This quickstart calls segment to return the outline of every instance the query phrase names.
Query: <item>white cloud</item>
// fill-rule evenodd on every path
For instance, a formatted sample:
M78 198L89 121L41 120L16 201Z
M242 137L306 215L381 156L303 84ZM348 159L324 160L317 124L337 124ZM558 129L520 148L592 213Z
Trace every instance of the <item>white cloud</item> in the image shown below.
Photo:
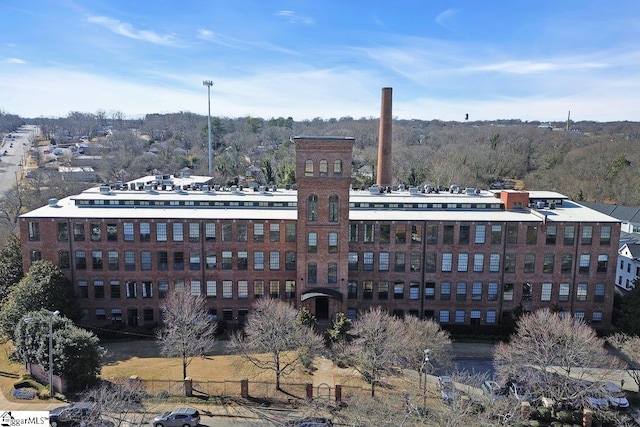
M503 62L484 65L480 66L463 68L462 71L475 72L487 72L494 71L507 73L520 74L538 73L543 72L569 70L585 70L603 68L607 68L606 64L593 62L551 62L526 60L518 61L514 61Z
M7 58L5 61L6 63L11 64L18 64L23 65L21 64L26 64L26 61L19 58Z
M299 15L296 12L287 10L283 10L276 12L276 16L284 17L288 22L295 24L301 23L302 24L312 24L315 22L312 18Z
M454 9L448 9L441 13L435 18L435 22L439 25L448 30L450 30L449 26L449 22L458 12L458 10Z
M139 30L134 28L131 24L122 22L116 19L103 16L91 16L87 18L88 22L100 25L108 29L114 33L125 37L157 44L171 46L177 46L179 43L175 36L171 34L166 35L162 35L150 30Z

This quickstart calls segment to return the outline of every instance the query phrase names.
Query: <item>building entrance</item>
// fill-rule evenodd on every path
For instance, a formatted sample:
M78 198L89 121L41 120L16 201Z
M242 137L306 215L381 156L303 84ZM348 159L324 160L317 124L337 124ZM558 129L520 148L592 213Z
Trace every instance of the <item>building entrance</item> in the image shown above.
M316 307L315 308L315 316L318 321L327 320L329 319L329 301L328 297L316 297L315 300Z

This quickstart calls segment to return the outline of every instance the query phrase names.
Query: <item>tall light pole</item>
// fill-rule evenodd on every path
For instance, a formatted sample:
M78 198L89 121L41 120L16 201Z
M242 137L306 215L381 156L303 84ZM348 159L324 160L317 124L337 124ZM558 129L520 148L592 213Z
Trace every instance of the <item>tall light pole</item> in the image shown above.
M207 86L208 98L208 172L211 177L213 170L213 159L212 140L211 123L210 100L210 89L213 84L212 80L207 80L203 81L203 86Z
M49 329L48 336L48 341L49 369L49 387L50 397L54 397L53 374L53 323L54 317L59 316L60 312L57 310L51 313L48 322ZM24 319L24 323L39 322L35 318L28 317Z
M428 391L427 386L427 365L429 361L429 354L431 350L429 349L425 349L424 352L423 370L424 376L424 382L423 387L424 385L423 394L423 410L427 411L426 410L427 396Z

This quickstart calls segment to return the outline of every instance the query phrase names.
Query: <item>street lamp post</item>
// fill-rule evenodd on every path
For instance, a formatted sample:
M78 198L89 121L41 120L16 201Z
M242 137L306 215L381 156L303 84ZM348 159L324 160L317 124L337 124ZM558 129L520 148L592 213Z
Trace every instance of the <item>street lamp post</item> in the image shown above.
M49 386L50 396L53 397L54 396L53 375L53 323L54 317L59 316L60 312L57 310L53 312L52 311L48 321L49 330L48 335L48 342L49 370ZM38 322L38 320L33 318L28 317L23 320L27 323Z
M204 86L207 86L208 98L208 170L210 177L213 172L213 158L212 141L211 124L210 101L210 89L213 84L212 80L206 80L202 82Z
M426 349L424 350L423 371L424 375L423 392L423 410L426 410L427 404L427 395L428 391L427 384L427 365L429 361L429 354L431 350L430 349Z

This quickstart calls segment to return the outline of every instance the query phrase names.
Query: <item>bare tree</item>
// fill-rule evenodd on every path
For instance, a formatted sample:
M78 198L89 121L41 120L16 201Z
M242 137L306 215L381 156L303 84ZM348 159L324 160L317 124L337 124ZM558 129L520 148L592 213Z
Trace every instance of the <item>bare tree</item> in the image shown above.
M302 366L303 358L309 358L318 353L324 346L323 339L309 326L305 326L297 320L297 311L290 305L282 301L266 298L257 301L248 317L244 331L234 335L232 343L233 347L238 350L244 360L262 371L274 371L277 391L281 391L281 378L293 372Z
M147 425L150 421L150 412L147 406L148 402L144 382L134 378L119 378L111 381L104 381L97 387L85 391L82 395L82 401L95 403L95 410L88 413L80 425L95 426L102 425L100 419L112 422L115 427L130 427Z
M453 351L450 336L448 332L441 329L440 324L432 320L421 320L414 316L409 316L402 321L404 329L405 344L401 355L404 360L402 366L419 371L425 368L424 364L425 360L425 350L429 350L428 354L429 360L429 369L424 372L433 371L451 370L455 367L453 363Z
M518 321L517 331L508 344L499 344L494 354L494 361L497 374L501 380L518 382L526 392L537 398L546 397L554 399L556 403L582 407L588 405L590 397L599 397L603 394L598 383L617 376L615 370L622 367L620 361L609 354L604 347L604 340L598 337L593 329L581 320L566 316L544 309L524 316Z
M627 335L628 334L618 333L607 338L608 343L617 351L620 356L627 364L626 373L631 377L638 388L640 389L640 337Z
M168 297L161 309L162 313L163 326L157 332L157 338L160 343L161 354L166 357L178 357L182 358L183 378L187 378L187 367L195 357L201 356L211 349L214 343L217 324L209 320L205 297L191 295L185 292L175 292Z

